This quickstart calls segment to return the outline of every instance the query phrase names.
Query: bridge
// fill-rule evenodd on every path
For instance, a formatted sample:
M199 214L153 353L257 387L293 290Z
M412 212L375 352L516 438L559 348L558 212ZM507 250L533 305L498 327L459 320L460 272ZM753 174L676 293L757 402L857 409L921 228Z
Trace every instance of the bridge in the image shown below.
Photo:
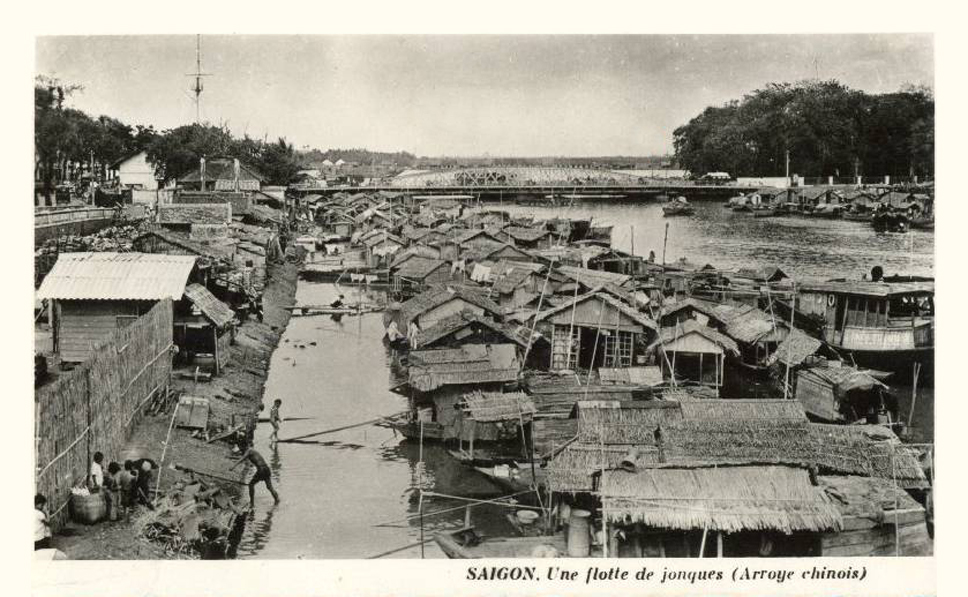
M680 179L666 179L642 176L623 171L594 168L539 166L494 166L442 169L405 172L388 180L373 184L354 186L324 187L298 186L290 187L290 191L298 195L385 191L421 195L467 195L486 200L506 200L544 198L548 196L568 198L612 200L634 200L651 198L660 194L683 195L690 199L724 199L740 193L754 191L755 187L743 187L732 185L696 185Z

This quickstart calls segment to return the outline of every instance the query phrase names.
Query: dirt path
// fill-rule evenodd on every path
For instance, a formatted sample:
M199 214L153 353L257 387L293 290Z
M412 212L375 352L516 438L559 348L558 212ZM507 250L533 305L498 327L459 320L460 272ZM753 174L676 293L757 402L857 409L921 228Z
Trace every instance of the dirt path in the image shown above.
M210 419L227 425L233 414L238 418L252 411L262 400L271 355L288 323L291 313L283 307L294 304L298 266L290 263L271 265L263 297L264 321L259 323L254 317L240 325L237 331L229 362L220 376L209 382L199 382L174 376L173 389L177 392L209 398L211 407ZM221 441L208 444L204 440L191 437L190 430L174 428L164 461L160 462L171 415L171 411L157 416L146 416L137 427L120 455L106 455L106 459L122 462L126 459L150 457L161 465L161 490L164 491L183 475L167 468L170 463L183 464L192 468L242 480L247 474L247 470L229 474L231 446ZM72 559L161 559L173 557L156 546L135 536L133 525L127 522L104 522L90 526L71 523L53 539L54 547L64 552ZM231 494L238 497L243 486L231 483L218 483Z

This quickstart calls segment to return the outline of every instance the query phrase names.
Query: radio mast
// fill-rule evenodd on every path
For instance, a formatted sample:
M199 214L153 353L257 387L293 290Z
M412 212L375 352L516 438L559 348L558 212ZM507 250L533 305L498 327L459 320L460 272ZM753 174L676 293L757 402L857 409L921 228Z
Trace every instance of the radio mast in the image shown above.
M196 72L185 75L196 78L194 85L190 90L194 95L193 101L195 102L196 114L195 122L197 125L200 121L200 96L204 88L202 77L212 76L201 71L200 51L200 33L196 37Z

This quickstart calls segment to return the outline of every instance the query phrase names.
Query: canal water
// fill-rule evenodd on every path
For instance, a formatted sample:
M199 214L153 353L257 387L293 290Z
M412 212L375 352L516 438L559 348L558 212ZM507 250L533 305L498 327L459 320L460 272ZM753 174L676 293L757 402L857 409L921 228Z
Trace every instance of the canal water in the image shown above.
M242 559L365 558L421 542L421 528L418 512L418 488L443 494L491 498L505 493L481 475L461 465L438 446L425 445L422 457L417 442L408 442L386 427L366 426L320 436L318 444L269 444L270 425L259 425L255 445L266 457L283 502L276 506L263 486L257 486L255 510L246 525L237 555ZM669 222L667 262L682 257L727 268L775 264L796 277L858 276L880 263L886 272L932 274L933 233L876 234L864 223L786 218L756 219L724 210L718 203L699 203L694 217L663 218L658 203L643 206L584 204L560 210L519 206L505 208L520 214L531 213L538 217L593 217L596 225L614 224L613 243L618 249L631 249L633 229L636 255L655 250L660 260L665 222ZM353 424L405 410L406 398L389 391L392 377L390 352L383 343L382 314L376 313L334 321L330 316L293 317L272 359L265 394L266 405L280 397L283 417L312 417L308 420L284 422L279 436L285 438ZM460 528L464 520L463 502L441 497L427 497L424 506L424 539L439 530ZM485 505L474 508L472 522L486 535L511 534L504 507ZM334 285L300 280L296 299L299 304L328 304L338 295ZM932 435L933 396L930 390L919 391L914 423ZM347 302L384 303L383 294L343 286ZM422 549L414 545L386 557L419 558ZM910 388L898 388L902 413L908 413ZM432 541L424 545L424 557L445 557ZM452 510L430 517L431 511Z
M534 215L537 220L555 217L590 218L595 226L613 225L612 243L615 248L645 257L653 250L661 263L666 223L668 227L666 262L671 263L683 257L699 265L711 264L721 270L762 265L775 265L797 279L843 277L858 279L875 265L881 265L887 274L933 275L934 232L913 230L907 233L875 233L870 223L800 217L755 218L750 214L725 209L719 201L694 201L696 212L693 216L663 217L660 201L621 204L585 202L559 208L506 205L498 207L516 215Z

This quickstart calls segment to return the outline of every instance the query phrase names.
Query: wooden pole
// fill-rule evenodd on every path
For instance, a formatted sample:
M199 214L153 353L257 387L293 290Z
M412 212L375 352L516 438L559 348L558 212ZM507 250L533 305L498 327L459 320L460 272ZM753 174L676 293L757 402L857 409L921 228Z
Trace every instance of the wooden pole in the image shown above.
M700 548L697 557L701 558L704 557L704 552L707 536L708 530L708 526L704 526L701 542Z
M917 398L917 390L919 375L921 368L921 363L915 361L913 368L913 376L912 395L910 411L909 412L908 427L912 426L913 417Z
M723 532L719 532L717 535L717 558L721 558L724 557L724 543Z
M178 409L177 403L174 408L168 429L159 464L159 469L154 498L153 502L158 499L160 488L160 484L162 476L164 459L170 442L171 435Z

